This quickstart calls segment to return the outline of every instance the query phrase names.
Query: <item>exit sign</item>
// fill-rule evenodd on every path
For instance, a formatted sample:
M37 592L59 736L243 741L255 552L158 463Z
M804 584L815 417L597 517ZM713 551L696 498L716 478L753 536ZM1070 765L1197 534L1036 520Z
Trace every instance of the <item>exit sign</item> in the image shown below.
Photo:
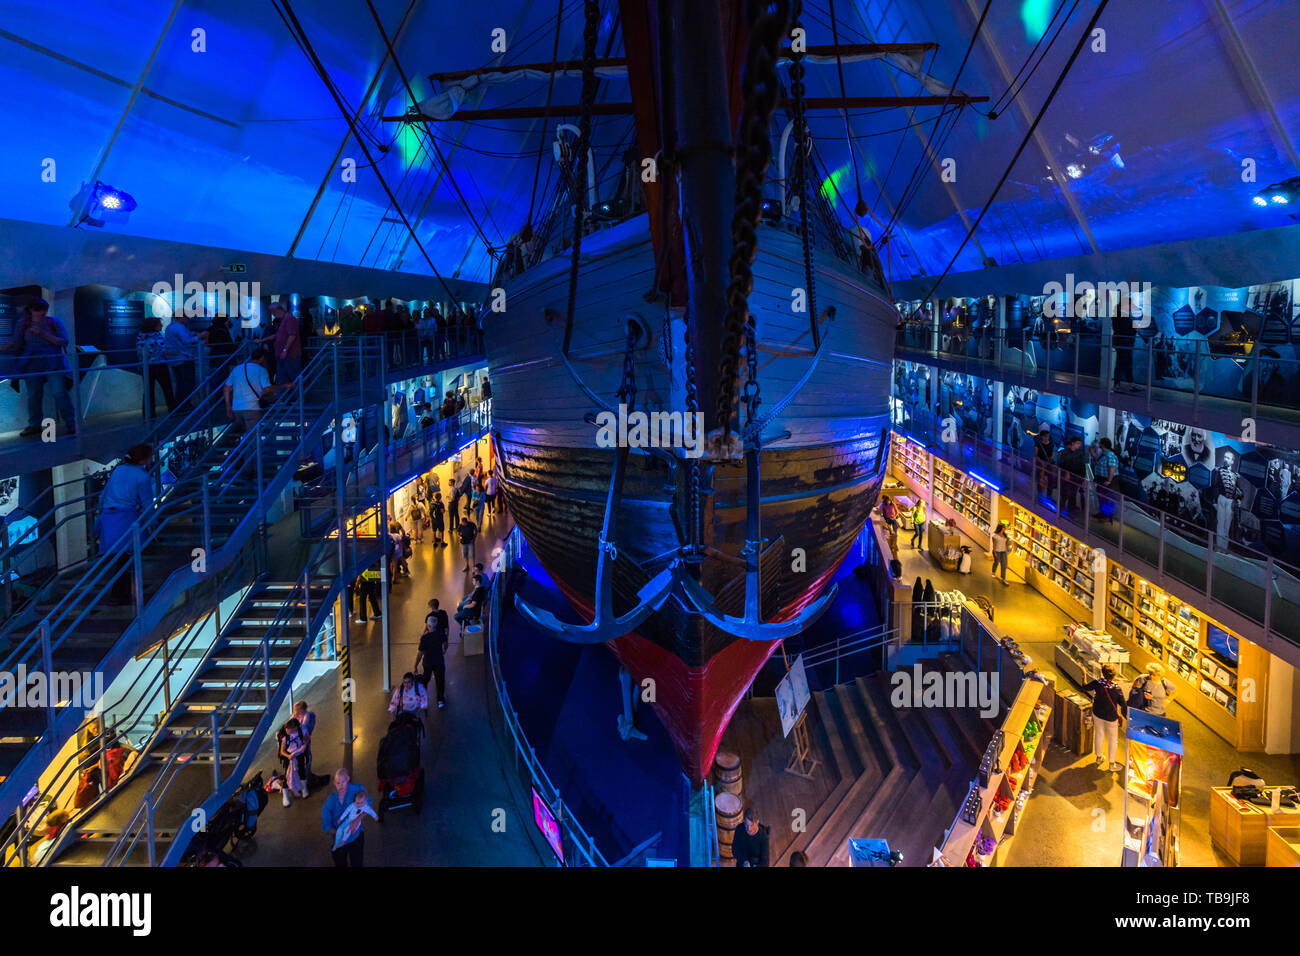
M228 272L235 274L241 274L246 273L246 264L242 263L230 263L225 267Z

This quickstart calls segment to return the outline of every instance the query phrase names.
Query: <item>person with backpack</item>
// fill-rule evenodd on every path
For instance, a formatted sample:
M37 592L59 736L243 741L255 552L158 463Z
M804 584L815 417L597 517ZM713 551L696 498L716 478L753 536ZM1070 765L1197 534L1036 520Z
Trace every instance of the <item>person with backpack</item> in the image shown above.
M918 500L910 514L913 530L911 541L911 546L916 549L920 549L924 541L927 517L926 508L924 501Z
M291 806L290 791L294 792L304 799L308 797L306 758L308 743L301 730L301 726L296 718L290 718L277 733L277 740L280 762L285 771L285 782L282 790L284 807Z
M425 508L419 497L413 496L408 509L408 519L411 529L411 537L415 543L423 543L426 517Z
M428 699L424 686L419 683L413 673L407 672L403 677L400 685L394 689L388 709L391 716L395 717L400 713L412 713L420 717L424 717L428 707Z
M411 574L407 560L413 553L410 536L399 522L395 520L390 523L390 538L391 542L390 565L395 567L397 573L409 578Z
M1092 695L1094 734L1094 752L1096 756L1098 769L1116 771L1122 770L1122 765L1115 761L1119 730L1125 722L1127 711L1125 696L1115 682L1115 670L1109 665L1103 665L1100 678L1084 685L1083 690Z
M429 514L433 537L433 546L438 547L446 546L444 531L444 521L446 508L440 492L435 492L433 500L429 506Z
M458 532L461 545L462 554L465 560L464 572L468 573L470 569L471 557L475 556L475 540L479 529L467 514L458 527Z
M1166 716L1166 702L1175 695L1176 686L1164 676L1165 672L1164 665L1154 661L1145 666L1146 673L1135 679L1130 689L1127 702L1129 708L1144 711L1156 716Z

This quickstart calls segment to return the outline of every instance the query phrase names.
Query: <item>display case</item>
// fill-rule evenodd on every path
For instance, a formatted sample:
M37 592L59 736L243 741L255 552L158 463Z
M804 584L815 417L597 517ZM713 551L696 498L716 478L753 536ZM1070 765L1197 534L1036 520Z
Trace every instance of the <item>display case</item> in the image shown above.
M1181 726L1176 720L1130 709L1125 742L1124 840L1121 861L1122 866L1178 866L1180 808L1181 804L1181 769L1183 746Z

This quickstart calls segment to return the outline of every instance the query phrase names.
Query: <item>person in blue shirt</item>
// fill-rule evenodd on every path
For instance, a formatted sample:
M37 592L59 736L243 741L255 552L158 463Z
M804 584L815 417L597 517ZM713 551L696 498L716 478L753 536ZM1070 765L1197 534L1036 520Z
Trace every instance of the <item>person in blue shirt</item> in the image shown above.
M322 832L330 834L333 860L336 867L359 867L363 866L364 832L359 828L351 839L335 847L338 836L336 832L347 808L354 804L358 793L366 792L364 786L351 782L349 770L340 767L334 774L332 791L325 799L321 812Z
M75 418L67 382L68 367L64 351L70 341L65 326L59 320L48 315L49 305L44 299L37 299L28 304L26 314L16 325L12 341L0 350L21 353L19 365L26 381L29 425L19 433L23 437L36 437L42 433L44 394L47 387L51 390L56 409L68 435L75 435Z
M163 352L167 359L172 362L175 381L175 393L179 406L183 406L190 398L195 389L196 377L195 369L201 343L207 342L208 332L194 333L188 327L189 317L179 309L166 328L163 338Z
M100 496L98 512L95 522L95 531L101 555L120 550L126 546L128 533L137 520L153 506L154 486L149 470L153 457L153 447L147 444L138 444L129 449L125 458L114 468ZM126 603L130 598L131 575L123 571L115 581L111 598L118 603Z

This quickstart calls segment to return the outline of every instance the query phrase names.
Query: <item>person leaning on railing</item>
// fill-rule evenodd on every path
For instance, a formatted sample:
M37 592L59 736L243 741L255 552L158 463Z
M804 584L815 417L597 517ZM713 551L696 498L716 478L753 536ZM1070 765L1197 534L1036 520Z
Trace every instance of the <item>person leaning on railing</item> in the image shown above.
M63 323L48 314L49 305L44 299L35 299L27 305L24 317L17 323L12 340L0 350L21 355L19 365L27 387L28 426L19 433L23 437L38 437L42 432L44 391L47 387L52 391L54 403L67 435L75 435L75 413L69 394L68 366L65 351L70 340Z

